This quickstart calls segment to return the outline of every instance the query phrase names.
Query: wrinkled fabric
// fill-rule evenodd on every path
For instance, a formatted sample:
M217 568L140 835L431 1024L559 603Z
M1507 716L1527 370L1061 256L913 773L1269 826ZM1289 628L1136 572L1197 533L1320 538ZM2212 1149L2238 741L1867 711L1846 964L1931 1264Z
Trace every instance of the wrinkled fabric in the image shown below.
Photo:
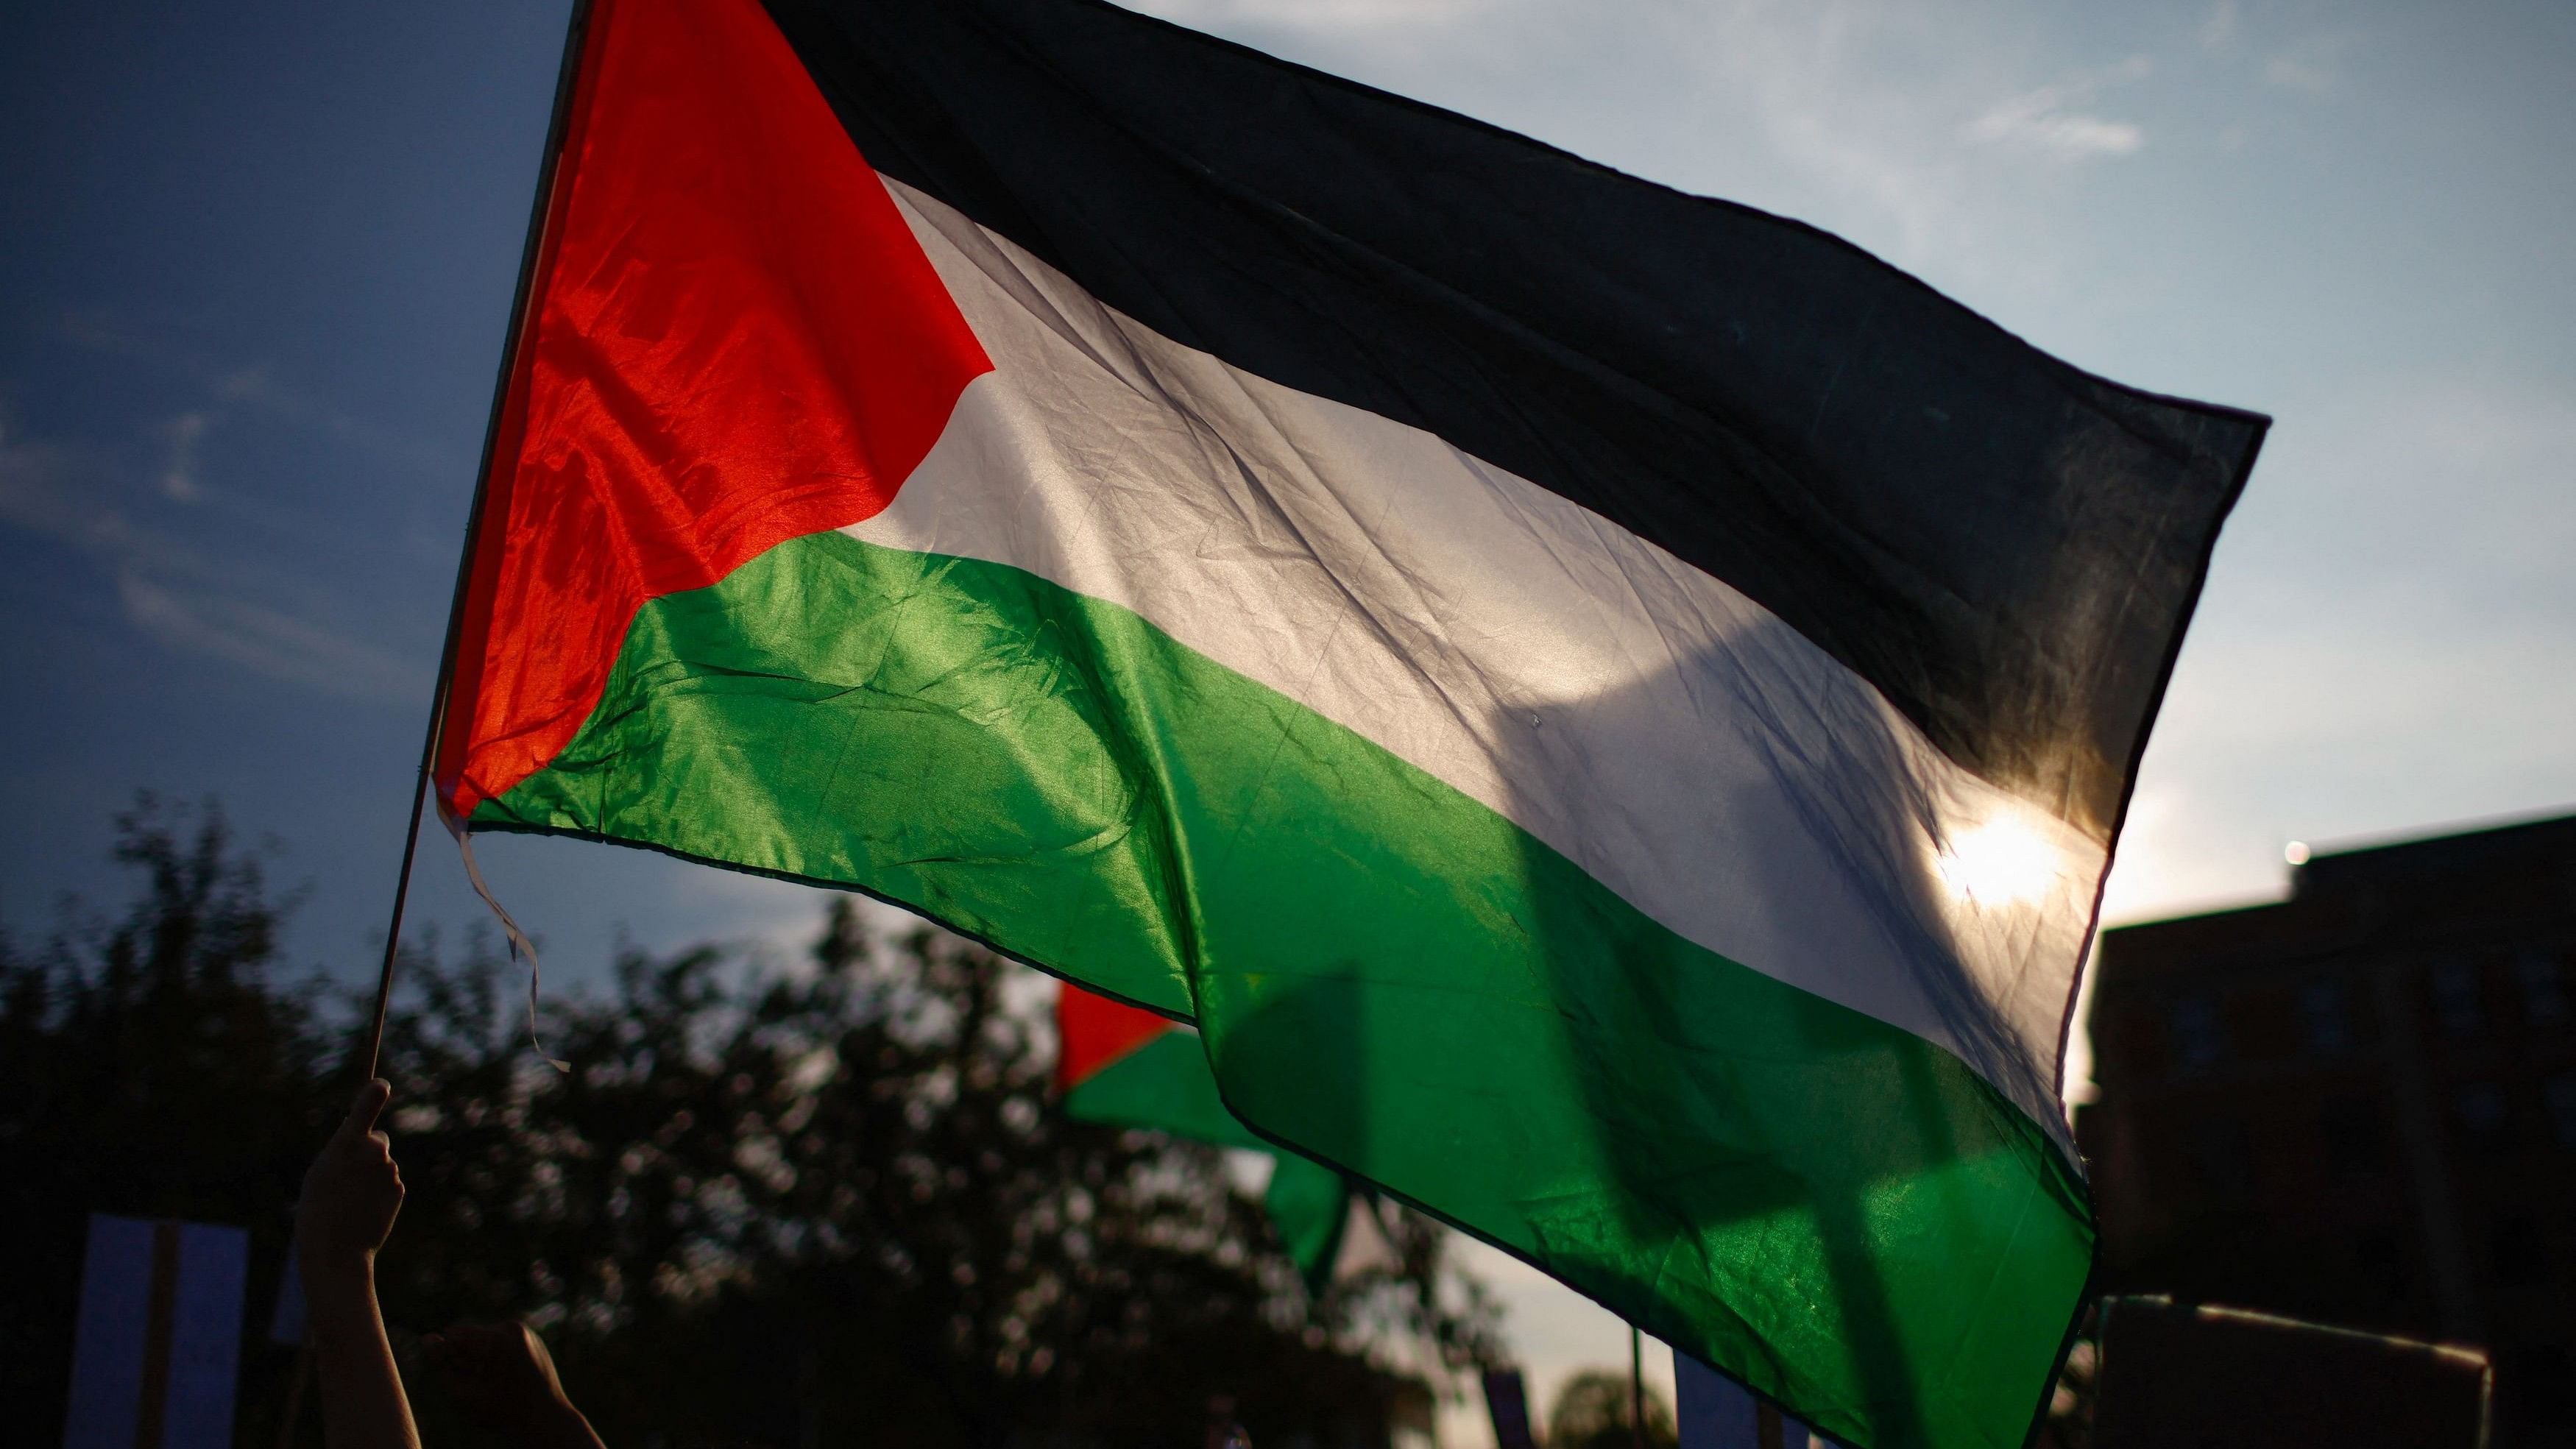
M2259 417L2124 390L2047 357L1857 250L1795 224L1617 176L1541 145L1084 0L595 0L473 551L436 782L468 828L566 832L882 895L1084 985L1197 1025L1131 1055L1188 1053L1225 1118L1420 1205L1528 1260L1852 1445L2017 1445L2038 1408L2092 1259L2092 1223L2056 1096L2064 1022L2115 826L2213 543L2263 434Z
M1955 761L2103 842L2110 840L2219 524L2238 496L2267 423L2255 414L2141 393L2069 367L1851 244L1795 222L1635 179L1512 133L1091 0L769 0L769 8L858 147L879 171L993 229L1156 333L1282 385L1404 422L1557 494L1729 584L1866 679Z
M708 585L781 540L863 519L881 509L937 438L959 390L989 365L869 168L847 141L775 31L740 6L593 6L575 96L481 508L435 775L444 809L461 818L553 757L595 707L620 639L646 599Z
M848 531L899 548L1000 562L1136 612L1193 649L1356 732L1508 818L1649 916L1706 949L1924 1037L1959 1056L2073 1152L2056 1089L2061 1031L2107 853L2098 843L1957 765L1854 673L1733 588L1550 493L1392 419L1285 388L1155 335L955 211L894 184L933 264L997 365L969 386L942 438L887 510ZM1965 877L1956 856L1999 839L2013 847L2002 869Z
M582 834L801 879L854 885L926 913L1071 980L1160 1008L1180 982L1227 1112L1270 1136L1476 1232L1856 1444L2015 1444L2039 1397L2089 1268L2093 1235L2081 1188L2047 1133L1945 1049L1689 943L1496 812L1350 730L1199 654L1134 614L1005 565L891 548L831 532L781 544L711 588L658 599L641 610L596 716L551 765L478 813L474 826Z

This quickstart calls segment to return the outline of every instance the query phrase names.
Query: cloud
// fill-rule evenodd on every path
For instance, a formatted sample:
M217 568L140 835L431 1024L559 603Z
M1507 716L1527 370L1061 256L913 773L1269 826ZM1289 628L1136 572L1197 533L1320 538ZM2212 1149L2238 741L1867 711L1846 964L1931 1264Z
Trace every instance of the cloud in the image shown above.
M162 429L167 442L166 462L159 483L165 497L178 502L194 502L203 496L197 473L198 448L211 425L211 416L203 411L188 411L170 420Z
M1963 130L1964 139L1981 144L1999 144L2067 163L2134 154L2146 145L2146 132L2134 123L2110 120L2074 108L2105 88L2143 78L2152 69L2149 58L2140 54L2108 69L2043 86L1994 106L1971 121Z
M2342 54L2355 42L2355 35L2340 33L2311 35L2265 62L2262 78L2271 86L2311 97L2322 97L2340 86Z
M2217 0L2199 28L2199 40L2204 48L2213 51L2225 51L2231 47L2238 31L2241 13L2237 0Z
M367 700L428 699L432 672L416 663L340 635L309 620L218 591L183 588L153 580L131 567L118 569L116 586L128 620L166 645L228 660L271 678L301 685L327 695Z
M89 351L140 362L190 379L219 401L243 407L324 436L382 462L394 463L427 476L447 476L455 467L455 459L426 444L378 426L275 379L264 366L223 366L179 344L144 333L101 313L72 313L62 318L61 333L66 340Z
M61 543L95 561L110 575L127 622L170 648L221 658L265 676L338 697L391 702L426 699L431 671L419 663L318 622L333 611L284 572L252 560L202 549L174 532L136 520L158 503L187 503L203 496L195 482L193 448L206 429L202 414L185 414L158 430L167 452L148 489L134 485L124 461L110 450L31 438L0 428L0 522Z
M65 443L0 433L0 520L68 545L98 564L111 582L128 623L166 647L225 660L266 677L342 698L414 703L427 694L431 670L407 655L372 644L346 626L349 599L335 593L300 555L345 544L330 520L264 500L255 489L213 489L202 467L208 440L229 421L262 418L346 446L378 473L387 465L429 477L446 472L454 460L285 384L263 367L224 365L184 346L95 312L65 314L58 335L75 347L184 378L205 400L154 425L126 444Z
M2007 140L2062 160L2085 160L2093 157L2131 155L2145 145L2145 131L2134 123L2116 122L2085 114L1999 111L1991 114L1970 130L1971 138L1983 141Z

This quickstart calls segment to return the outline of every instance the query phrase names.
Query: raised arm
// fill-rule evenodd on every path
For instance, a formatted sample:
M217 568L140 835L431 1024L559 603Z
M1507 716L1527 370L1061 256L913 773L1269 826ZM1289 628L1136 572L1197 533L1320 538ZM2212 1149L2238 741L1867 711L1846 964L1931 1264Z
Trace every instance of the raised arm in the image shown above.
M363 1086L346 1116L306 1174L296 1220L296 1242L319 1383L326 1449L419 1449L419 1439L377 1303L373 1268L405 1196L387 1135L375 1125L390 1096L390 1084L378 1078Z

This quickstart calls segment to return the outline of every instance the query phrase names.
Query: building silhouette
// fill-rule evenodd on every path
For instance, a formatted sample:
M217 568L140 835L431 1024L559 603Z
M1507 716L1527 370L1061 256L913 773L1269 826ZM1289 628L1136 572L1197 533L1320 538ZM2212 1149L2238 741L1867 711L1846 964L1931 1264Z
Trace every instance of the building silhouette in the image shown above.
M2497 1445L2576 1444L2576 816L2317 855L2297 865L2288 900L2104 932L2091 1016L2098 1097L2077 1114L2103 1234L2101 1285L2489 1348L2496 1365Z

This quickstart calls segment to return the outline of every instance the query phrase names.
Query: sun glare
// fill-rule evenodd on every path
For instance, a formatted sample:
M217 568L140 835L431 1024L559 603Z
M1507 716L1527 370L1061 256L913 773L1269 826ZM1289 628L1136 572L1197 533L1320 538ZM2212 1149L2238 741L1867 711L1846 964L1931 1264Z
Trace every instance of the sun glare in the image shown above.
M2022 821L2006 816L1963 831L1949 840L1938 861L1939 874L1952 894L1989 907L2034 900L2046 894L2056 882L2059 866L2058 852L2036 831Z

